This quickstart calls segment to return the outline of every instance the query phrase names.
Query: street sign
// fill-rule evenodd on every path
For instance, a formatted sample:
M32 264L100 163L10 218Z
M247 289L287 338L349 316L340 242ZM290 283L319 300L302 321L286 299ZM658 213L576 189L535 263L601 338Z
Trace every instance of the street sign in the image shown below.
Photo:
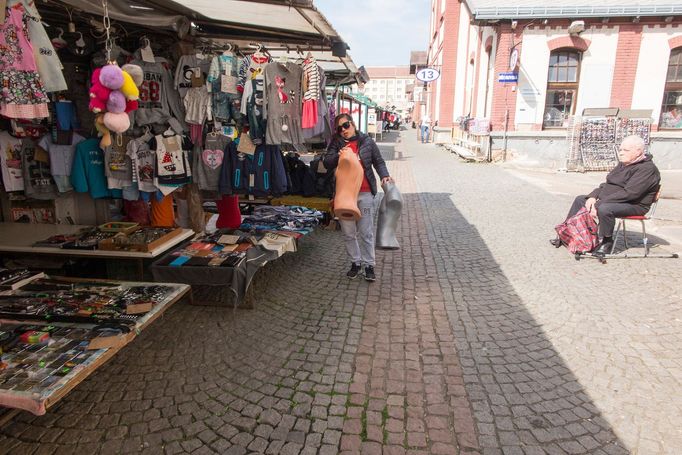
M503 72L498 74L498 82L503 83L517 83L518 81L518 73L512 72Z
M423 68L416 73L416 77L419 81L426 82L431 82L436 80L440 77L440 73L437 69L429 68Z

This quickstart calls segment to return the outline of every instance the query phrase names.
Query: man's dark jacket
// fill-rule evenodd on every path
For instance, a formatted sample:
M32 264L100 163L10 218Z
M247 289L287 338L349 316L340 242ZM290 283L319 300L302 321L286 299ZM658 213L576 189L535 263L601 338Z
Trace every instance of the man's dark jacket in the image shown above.
M363 166L365 175L370 185L372 194L377 195L377 183L372 168L372 164L382 179L390 175L384 160L376 143L366 133L358 132L358 153ZM346 144L346 140L340 136L336 136L332 141L328 148L323 161L325 168L329 170L337 168L339 159L339 152Z
M647 155L644 160L630 165L619 164L606 176L606 181L587 196L598 199L599 203L627 203L648 208L653 202L660 183L660 174L650 155Z

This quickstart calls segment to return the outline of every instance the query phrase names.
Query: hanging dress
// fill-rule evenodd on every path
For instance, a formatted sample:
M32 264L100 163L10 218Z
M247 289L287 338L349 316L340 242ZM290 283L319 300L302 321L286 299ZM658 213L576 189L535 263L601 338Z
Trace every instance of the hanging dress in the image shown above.
M48 116L48 99L42 82L38 73L32 46L28 37L28 23L31 19L22 4L17 4L7 9L7 16L4 24L0 24L0 114L10 118L44 118Z
M314 57L309 57L304 61L303 70L303 86L304 94L302 114L302 129L314 128L318 121L318 102L320 98L320 77L319 68Z

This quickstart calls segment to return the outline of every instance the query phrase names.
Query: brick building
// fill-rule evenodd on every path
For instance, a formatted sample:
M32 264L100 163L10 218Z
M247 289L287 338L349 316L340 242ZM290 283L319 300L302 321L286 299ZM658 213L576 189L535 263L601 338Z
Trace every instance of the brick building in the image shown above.
M682 146L682 4L668 0L605 0L599 3L575 2L571 0L521 0L512 6L499 0L432 0L428 64L441 70L441 79L429 84L426 96L426 109L441 126L453 126L460 115L490 119L494 141L506 130L507 139L525 150L535 147L537 151L533 159L539 161L560 161L559 152L565 148L565 129L569 115L582 113L585 108L641 109L649 111L653 122L652 149L670 161L666 167L682 167L682 159L672 154ZM498 83L500 73L518 72L518 83Z

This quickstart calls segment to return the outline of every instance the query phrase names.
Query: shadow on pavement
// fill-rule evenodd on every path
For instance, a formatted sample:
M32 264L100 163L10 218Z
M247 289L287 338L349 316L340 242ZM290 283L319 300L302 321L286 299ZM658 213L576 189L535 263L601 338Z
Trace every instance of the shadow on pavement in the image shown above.
M484 453L523 453L554 453L625 454L629 453L580 383L550 342L541 324L534 319L496 261L477 229L467 221L454 205L448 193L420 193L403 195L408 206L423 211L440 284L445 296L449 319L455 335L467 391L478 427L479 444Z

